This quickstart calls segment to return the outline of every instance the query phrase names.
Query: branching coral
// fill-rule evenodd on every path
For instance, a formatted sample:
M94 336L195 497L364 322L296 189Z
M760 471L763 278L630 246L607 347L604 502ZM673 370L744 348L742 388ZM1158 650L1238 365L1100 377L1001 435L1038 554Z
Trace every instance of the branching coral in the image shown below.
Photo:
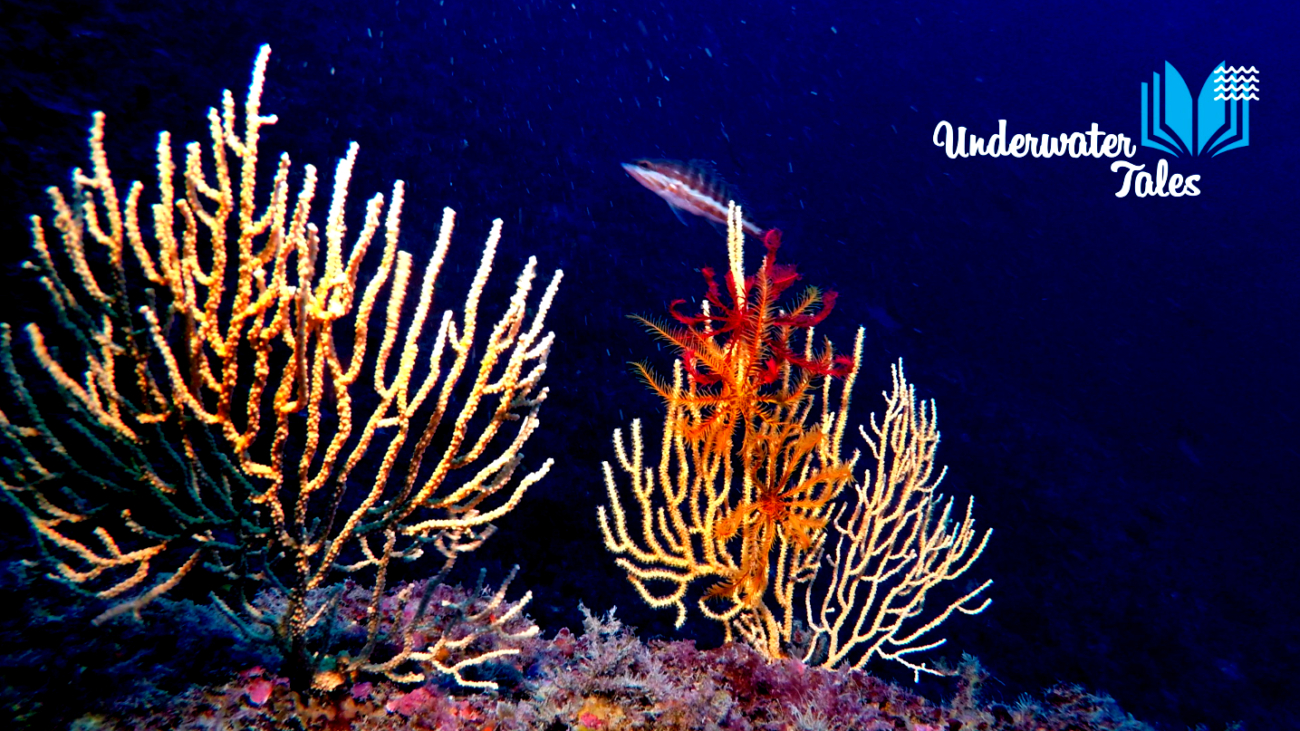
M938 672L908 658L942 643L924 638L954 612L977 613L988 605L977 601L987 582L925 620L924 601L929 588L961 576L981 553L989 536L976 537L971 519L950 527L950 504L938 512L943 497L935 494L934 449L938 441L932 406L919 406L898 365L888 411L866 441L875 460L850 491L859 452L845 457L843 444L851 395L863 352L860 329L851 356L837 355L828 340L816 349L813 330L829 313L837 297L811 287L784 310L778 300L799 277L793 268L776 263L780 231L766 233L766 254L756 273L746 277L743 264L743 218L733 205L729 220L729 270L720 286L712 270L704 269L707 289L700 314L682 314L676 300L669 310L681 327L642 321L680 353L670 382L641 364L637 370L666 403L658 466L646 466L640 421L632 421L629 439L615 430L616 460L631 488L624 491L611 464L603 464L609 504L597 510L606 545L643 599L653 607L675 607L679 627L685 622L687 597L697 580L714 580L696 599L701 613L724 624L728 639L742 639L773 659L791 652L797 614L812 632L803 658L829 667L864 664L874 656L895 660L919 672ZM828 555L828 536L837 539Z
M196 570L212 570L230 588L215 599L252 634L273 638L284 648L295 690L326 681L305 639L330 610L309 611L307 597L341 571L372 571L377 603L393 559L412 560L431 546L448 562L479 545L551 466L524 471L522 449L536 429L547 390L540 385L554 336L542 329L562 273L531 303L537 261L529 259L499 320L485 327L478 315L503 225L496 220L462 307L434 314L434 288L450 245L454 214L446 209L433 255L419 274L410 254L397 248L405 185L371 198L349 248L345 212L357 145L338 163L323 231L311 219L318 181L315 167L306 166L294 193L289 155L281 155L265 196L258 190L261 133L277 120L259 108L270 48L258 54L241 121L231 92L208 115L210 147L191 142L178 180L169 133L160 135L150 238L142 219L145 186L136 181L121 198L108 166L102 113L90 129L91 171L75 171L70 196L50 188L60 246L49 245L45 221L33 216L34 256L29 264L50 298L53 323L28 324L29 358L15 351L10 326L0 326L0 360L9 388L0 418L3 493L29 520L57 576L109 603L100 620L135 612ZM266 613L248 600L268 584L287 598L283 612ZM396 672L362 655L347 669Z
M630 478L642 518L639 542L630 532L612 467L604 465L610 505L598 511L605 541L644 598L654 606L676 606L678 624L684 623L686 590L698 579L713 577L713 585L697 601L702 612L776 657L782 654L781 642L792 630L793 589L816 570L833 499L850 480L853 461L839 458L851 383L857 372L857 357L836 356L829 342L815 350L813 329L829 312L835 297L811 288L784 310L778 300L799 277L793 268L776 263L781 234L774 230L765 237L767 253L754 276L744 275L739 211L733 207L729 239L731 266L721 289L712 271L705 270L707 293L700 314L683 315L674 301L672 311L681 329L646 321L651 330L681 351L670 385L642 365L639 370L668 406L659 469L644 467L639 422L633 422L630 445L616 432L615 444L620 466ZM844 383L838 410L829 407L833 381ZM655 507L655 492L661 492L666 507Z

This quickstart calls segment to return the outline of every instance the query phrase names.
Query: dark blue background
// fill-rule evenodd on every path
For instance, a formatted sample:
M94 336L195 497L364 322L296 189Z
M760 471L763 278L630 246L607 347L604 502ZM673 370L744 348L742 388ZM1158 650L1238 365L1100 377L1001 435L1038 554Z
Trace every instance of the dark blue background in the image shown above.
M464 569L522 567L519 583L537 594L530 611L547 632L576 624L577 601L618 613L648 636L683 636L638 600L599 544L594 518L611 431L637 415L655 422L658 407L625 364L657 353L627 314L663 315L668 301L700 293L699 266L724 264L724 241L702 221L683 228L659 200L626 177L617 163L644 156L710 159L745 195L757 221L785 229L784 260L797 262L806 280L841 292L826 331L846 348L857 325L867 327L867 349L856 402L860 422L877 409L890 362L902 356L922 395L938 400L947 492L976 497L976 519L997 532L971 580L995 579L988 613L948 621L946 655L972 652L996 673L1005 699L1064 679L1112 694L1136 716L1171 728L1245 720L1255 729L1296 727L1300 600L1295 536L1300 438L1300 289L1296 9L1285 3L920 3L450 2L289 2L274 10L260 3L0 2L0 232L9 322L32 318L22 298L26 214L48 210L40 191L83 163L90 111L108 112L108 146L118 182L150 177L157 129L195 140L222 87L242 98L257 45L274 47L262 109L281 117L262 144L328 170L352 139L362 144L351 202L406 179L403 248L430 251L443 204L460 211L455 261L468 271L492 217L507 220L495 297L529 253L567 276L549 323L558 335L542 432L528 445L529 463L553 456L559 464ZM1261 100L1252 106L1251 146L1210 159L1171 159L1171 171L1202 176L1198 198L1115 198L1121 179L1104 159L947 159L930 141L940 119L987 136L1006 118L1012 133L1111 132L1139 136L1139 86L1169 60L1195 90L1220 61L1259 68ZM690 635L716 643L716 629L693 622ZM1153 168L1160 155L1144 147L1133 161Z

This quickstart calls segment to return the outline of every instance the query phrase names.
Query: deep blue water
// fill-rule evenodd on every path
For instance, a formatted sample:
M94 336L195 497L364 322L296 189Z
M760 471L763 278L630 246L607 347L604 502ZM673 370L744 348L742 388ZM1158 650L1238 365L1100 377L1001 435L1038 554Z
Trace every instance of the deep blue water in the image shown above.
M990 611L948 621L946 654L974 653L999 677L1007 700L1064 679L1109 693L1137 717L1171 729L1244 720L1250 729L1299 728L1300 625L1295 517L1300 513L1300 215L1296 187L1300 19L1290 3L969 3L399 2L175 3L5 2L0 5L0 229L5 277L21 292L26 214L47 210L41 192L83 161L90 111L104 109L118 181L149 176L157 129L193 140L223 87L241 97L258 44L273 46L263 110L280 116L263 145L327 169L353 139L362 145L352 200L407 180L403 247L423 254L432 247L442 206L458 209L457 262L470 267L492 217L507 221L499 272L515 271L528 254L567 275L549 325L558 334L542 431L527 447L531 462L553 456L558 465L464 569L522 567L518 583L538 595L530 611L546 631L577 625L577 600L602 611L612 605L645 636L719 638L700 622L682 633L639 601L601 546L594 518L612 429L658 408L626 362L656 356L654 343L626 314L664 315L668 301L700 293L699 266L725 264L724 240L699 218L683 227L660 200L628 178L618 164L638 157L707 158L743 193L756 220L785 230L784 260L797 262L806 281L841 293L825 332L846 346L858 324L868 333L856 404L864 422L899 356L922 394L938 401L947 492L976 498L976 519L996 532L972 577L995 579ZM1200 178L1196 197L1116 197L1124 178L1105 159L949 158L931 140L941 120L987 138L1004 118L1012 135L1101 131L1140 137L1140 85L1170 62L1196 91L1219 62L1259 69L1261 99L1250 106L1250 145L1212 158L1173 157L1140 147L1131 162ZM26 302L7 293L5 321L25 321Z

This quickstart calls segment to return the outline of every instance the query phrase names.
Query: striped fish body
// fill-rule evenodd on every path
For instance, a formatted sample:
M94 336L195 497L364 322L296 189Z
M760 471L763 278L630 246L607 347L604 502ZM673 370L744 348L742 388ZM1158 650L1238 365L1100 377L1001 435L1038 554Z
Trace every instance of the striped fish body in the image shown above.
M695 161L685 162L666 160L641 159L631 163L622 164L623 169L635 180L665 200L676 213L686 212L706 219L719 225L726 225L728 201L734 199L727 184L718 177L707 164ZM744 232L761 240L765 230L747 219L743 221Z

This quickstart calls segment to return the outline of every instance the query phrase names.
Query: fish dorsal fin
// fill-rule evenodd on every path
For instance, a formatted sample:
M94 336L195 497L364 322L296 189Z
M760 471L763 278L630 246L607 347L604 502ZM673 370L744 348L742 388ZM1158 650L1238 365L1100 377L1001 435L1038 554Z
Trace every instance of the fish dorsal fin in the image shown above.
M735 192L733 187L720 175L712 161L699 159L693 159L686 162L685 167L691 178L692 182L700 189L713 191L720 199L730 199Z
M687 166L696 170L703 174L708 175L717 180L721 180L721 177L716 168L716 164L713 161L701 159L691 159L686 162Z
M715 192L719 200L725 205L727 201L733 201L745 210L747 219L751 218L748 202L737 187L727 182L717 170L716 166L711 160L693 159L686 163L687 168L693 171L698 176L702 185L707 187Z

